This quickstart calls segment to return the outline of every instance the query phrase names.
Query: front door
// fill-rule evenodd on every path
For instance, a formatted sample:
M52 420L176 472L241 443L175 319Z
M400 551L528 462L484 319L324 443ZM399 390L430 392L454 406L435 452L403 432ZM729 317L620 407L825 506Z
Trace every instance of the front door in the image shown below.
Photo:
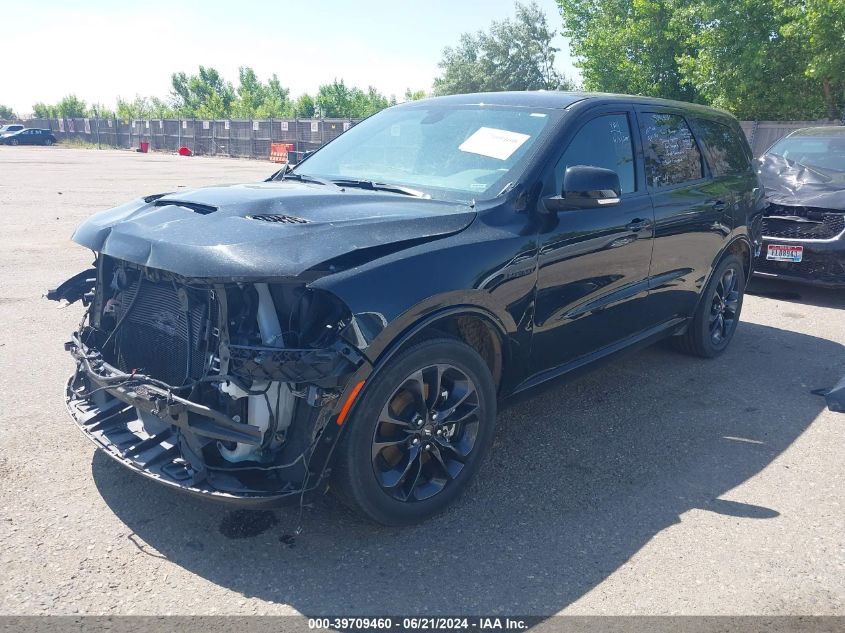
M617 110L590 114L567 145L554 169L556 191L561 192L564 171L572 165L590 165L615 170L619 175L622 194L618 204L596 208L563 211L548 216L548 225L540 234L539 270L532 347L532 367L537 372L548 371L577 360L646 329L650 324L646 309L654 221L651 198L646 190L640 161L635 160L639 142L633 133L633 112Z

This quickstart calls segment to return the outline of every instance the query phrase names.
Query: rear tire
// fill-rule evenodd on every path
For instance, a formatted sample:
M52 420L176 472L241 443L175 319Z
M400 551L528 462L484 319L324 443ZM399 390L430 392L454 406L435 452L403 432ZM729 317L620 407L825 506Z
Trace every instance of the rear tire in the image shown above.
M719 263L707 286L686 332L672 339L674 345L680 352L705 358L712 358L724 352L732 339L739 321L745 291L745 273L742 261L737 255L729 254Z
M49 138L47 138L44 143L46 146L50 146L53 144L53 140Z
M332 488L344 503L367 518L384 525L404 525L416 523L444 510L460 496L476 473L493 439L496 413L495 385L487 365L475 350L461 341L445 338L424 341L399 353L385 365L372 384L367 385L341 438L332 478Z

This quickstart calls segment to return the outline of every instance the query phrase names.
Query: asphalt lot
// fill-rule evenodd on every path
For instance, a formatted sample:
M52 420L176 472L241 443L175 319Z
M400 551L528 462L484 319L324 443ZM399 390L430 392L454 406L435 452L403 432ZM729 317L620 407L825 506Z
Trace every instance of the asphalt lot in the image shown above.
M305 510L302 534L294 538L295 510L276 511L262 527L261 516L244 519L228 509L166 490L127 471L101 454L77 431L65 412L62 391L72 363L61 347L82 313L79 305L63 309L41 298L46 288L87 266L92 256L69 241L73 228L90 214L137 196L189 186L260 179L273 171L269 163L90 150L0 147L0 208L5 246L0 255L0 614L250 614L557 614L845 614L845 415L829 413L813 389L831 386L845 371L845 294L774 283L759 284L746 301L740 326L730 351L714 362L682 357L662 345L637 353L501 411L495 447L469 494L448 513L413 529L385 529L366 524L326 497ZM268 528L253 537L230 538L235 528Z

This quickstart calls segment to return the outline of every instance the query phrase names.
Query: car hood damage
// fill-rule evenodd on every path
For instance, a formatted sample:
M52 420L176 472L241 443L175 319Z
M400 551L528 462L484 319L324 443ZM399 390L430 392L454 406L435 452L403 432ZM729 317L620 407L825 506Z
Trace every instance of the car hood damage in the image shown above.
M454 234L466 228L476 215L468 205L379 192L372 192L293 182L262 183L212 187L139 199L93 216L78 228L73 237L75 242L94 251L139 265L166 271L188 278L240 280L295 277L309 270L324 274L337 270L332 260L356 255L373 258L404 247Z
M769 203L789 207L809 207L845 211L845 173L814 169L797 162L788 160L776 155L768 154L759 159L759 172Z

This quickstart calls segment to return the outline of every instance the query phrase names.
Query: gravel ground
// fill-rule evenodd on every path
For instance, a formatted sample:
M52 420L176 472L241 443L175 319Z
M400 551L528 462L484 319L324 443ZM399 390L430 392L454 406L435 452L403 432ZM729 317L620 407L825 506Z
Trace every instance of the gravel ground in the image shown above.
M63 310L41 298L45 288L88 265L91 255L68 240L73 228L88 215L136 196L188 186L259 179L273 171L268 163L87 150L1 147L0 154L0 212L6 237L0 264L0 614L250 614L460 613L579 614L845 614L845 416L826 411L813 389L832 385L845 371L845 295L773 283L759 284L746 300L742 322L730 350L715 362L690 359L657 345L501 411L496 445L469 494L448 513L417 527L399 530L375 527L352 516L327 497L305 510L302 535L292 537L297 514L292 510L242 517L229 509L166 490L131 473L99 453L76 430L64 410L62 389L72 364L61 345L81 315L78 305ZM239 539L244 530L261 533Z

